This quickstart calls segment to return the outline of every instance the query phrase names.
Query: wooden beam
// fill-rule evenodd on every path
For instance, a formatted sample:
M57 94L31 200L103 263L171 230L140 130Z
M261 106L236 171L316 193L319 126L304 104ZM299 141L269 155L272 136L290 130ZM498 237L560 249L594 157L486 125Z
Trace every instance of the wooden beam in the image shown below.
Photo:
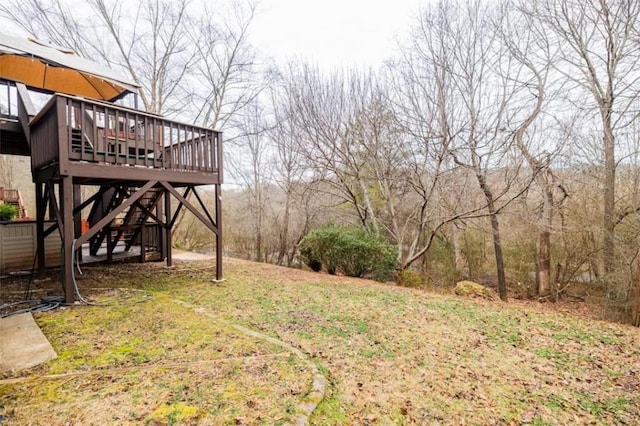
M39 277L44 277L46 265L45 258L45 244L44 221L46 210L47 198L45 193L46 189L46 185L42 183L37 182L35 183L36 193L36 217L37 251L38 267Z
M174 221L175 220L169 220L171 213L171 199L169 191L165 189L164 194L164 205L165 221L167 224L164 242L166 244L164 248L166 256L166 264L168 267L172 266L172 240L171 231Z
M94 201L97 197L103 195L100 191L95 194L81 204L74 207L73 212L74 216L81 212L87 205ZM44 236L45 238L49 235L59 227L59 223L54 223L44 231ZM43 209L46 209L47 203L46 197L44 200ZM36 185L43 185L39 181ZM44 222L44 212L42 217ZM43 224L43 228L44 230L44 223Z
M29 122L37 112L37 111L33 104L26 87L23 83L16 82L16 86L18 97L18 117L27 141L30 147L30 131Z
M139 234L140 242L140 262L143 263L146 261L146 254L147 246L146 248L147 241L144 222L141 226Z
M158 182L153 180L148 182L110 213L99 221L77 240L76 243L79 247L86 242L97 233L105 226L111 223L114 218L128 208L146 193L150 189Z
M177 208L170 222L170 227L173 227L177 219L179 214L183 207L183 204L180 203ZM193 189L190 185L185 191L184 195L182 196L186 199L192 190ZM166 196L169 196L168 192Z
M75 286L73 280L73 258L74 254L73 249L74 235L73 218L73 186L71 177L63 177L60 187L61 191L60 197L62 204L62 209L63 231L62 235L63 251L62 265L63 273L63 282L66 304L73 304L75 300Z
M166 260L166 235L170 217L164 213L164 198L162 202L158 202L156 205L156 215L159 217L164 217L164 223L161 223L158 238L159 238L158 243L161 256L161 260ZM161 195L162 197L168 196L168 191L164 190Z
M218 231L216 234L216 280L219 281L223 279L223 273L222 252L223 248L222 237L222 214L221 205L222 201L221 194L221 185L215 185L215 212L216 220Z
M83 178L99 179L119 181L145 182L150 180L165 181L174 184L209 185L218 183L218 173L214 172L210 173L185 171L142 167L130 167L82 163L75 161L70 161L68 164L69 173L73 175L74 179Z
M67 100L59 96L52 97L56 100L55 112L56 114L58 139L58 169L61 176L66 176L73 175L69 169L70 160L69 159L69 147L71 143L71 128L68 115L68 106L66 101Z
M217 137L217 164L219 165L218 178L217 184L222 184L223 182L223 134L218 132Z
M213 225L217 227L217 221L212 218L207 208L201 199L195 188L194 187L193 191L196 198L210 221Z
M94 202L97 198L102 197L102 196L105 191L101 188L98 191L86 200L77 206L74 207L74 212L73 210L74 215L82 210L90 204ZM81 186L83 185L79 185L77 186Z
M78 208L82 203L81 189L81 185L73 185L73 216L74 234L74 238L78 238L82 233L82 222L81 209ZM82 260L82 250L79 250L78 255L78 260Z
M61 216L61 212L59 208L58 203L55 196L54 184L50 182L48 185L49 193L49 209L53 209L59 232L62 240L64 231L63 226L63 222ZM49 234L52 230L50 230L45 231L45 236Z
M27 114L32 118L36 115L38 111L34 105L26 87L23 83L17 82L15 84L18 94L22 101L24 107Z
M52 225L47 228L44 232L44 236L45 238L47 237L56 230L59 229L59 225L57 223L53 223Z
M172 186L166 182L160 181L160 184L164 186L167 190L173 194L179 202L183 204L189 210L204 224L211 230L218 235L218 230L216 226L212 223L201 213L187 200L176 190Z

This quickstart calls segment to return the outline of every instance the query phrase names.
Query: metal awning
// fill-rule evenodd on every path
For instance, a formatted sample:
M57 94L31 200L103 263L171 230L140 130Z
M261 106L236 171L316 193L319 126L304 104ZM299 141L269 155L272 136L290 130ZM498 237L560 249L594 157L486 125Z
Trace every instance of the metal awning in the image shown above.
M0 78L24 83L27 87L37 90L53 93L57 92L107 101L112 101L129 92L135 93L140 86L130 79L122 76L110 69L97 63L79 56L71 50L58 47L33 39L24 39L0 33Z

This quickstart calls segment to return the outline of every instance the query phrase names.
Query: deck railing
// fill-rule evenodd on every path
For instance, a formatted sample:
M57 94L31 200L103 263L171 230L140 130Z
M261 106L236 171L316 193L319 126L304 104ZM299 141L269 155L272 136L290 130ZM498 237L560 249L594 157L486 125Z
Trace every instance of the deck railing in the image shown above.
M20 193L18 190L8 189L2 188L4 187L0 187L0 202L16 202L21 200Z
M103 102L56 94L31 121L31 140L32 162L35 171L52 164L78 161L116 166L130 166L190 172L219 173L222 159L221 132L196 126L168 120L160 116Z

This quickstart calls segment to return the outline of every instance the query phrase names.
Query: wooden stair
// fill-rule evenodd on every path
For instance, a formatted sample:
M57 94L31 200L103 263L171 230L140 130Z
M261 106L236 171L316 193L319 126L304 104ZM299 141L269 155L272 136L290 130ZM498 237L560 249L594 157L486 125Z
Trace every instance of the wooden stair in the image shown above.
M90 254L95 256L100 248L106 243L108 248L113 247L119 243L124 244L125 251L129 251L134 244L138 241L143 228L162 195L162 190L153 188L148 191L122 215L112 221L112 223L101 230L90 240ZM104 186L99 189L102 194L93 204L89 217L89 227L94 225L124 202L130 194L135 192L138 188L121 188L109 186Z

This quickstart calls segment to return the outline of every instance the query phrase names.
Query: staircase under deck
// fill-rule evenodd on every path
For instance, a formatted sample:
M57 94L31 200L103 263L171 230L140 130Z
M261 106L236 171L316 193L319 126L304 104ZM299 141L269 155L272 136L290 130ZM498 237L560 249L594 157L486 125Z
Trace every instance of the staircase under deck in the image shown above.
M72 270L76 257L90 259L105 253L108 261L114 260L119 250L137 255L142 262L152 254L171 263L171 231L182 208L188 209L216 235L216 279L222 279L222 262L220 186L222 182L222 134L214 130L168 120L160 116L103 102L57 94L28 122L27 134L31 153L33 178L36 186L37 223L43 224L47 207L57 222L51 227L38 226L38 248L48 233L58 230L62 236L65 300L71 304L75 298ZM212 184L215 191L215 212L209 213L195 187ZM89 230L80 227L83 209L91 209L88 215ZM93 195L84 201L82 187L91 187ZM197 198L198 208L187 199L192 192ZM39 269L44 270L44 257L38 253ZM170 199L179 201L172 209ZM87 246L90 251L85 254L82 248Z

